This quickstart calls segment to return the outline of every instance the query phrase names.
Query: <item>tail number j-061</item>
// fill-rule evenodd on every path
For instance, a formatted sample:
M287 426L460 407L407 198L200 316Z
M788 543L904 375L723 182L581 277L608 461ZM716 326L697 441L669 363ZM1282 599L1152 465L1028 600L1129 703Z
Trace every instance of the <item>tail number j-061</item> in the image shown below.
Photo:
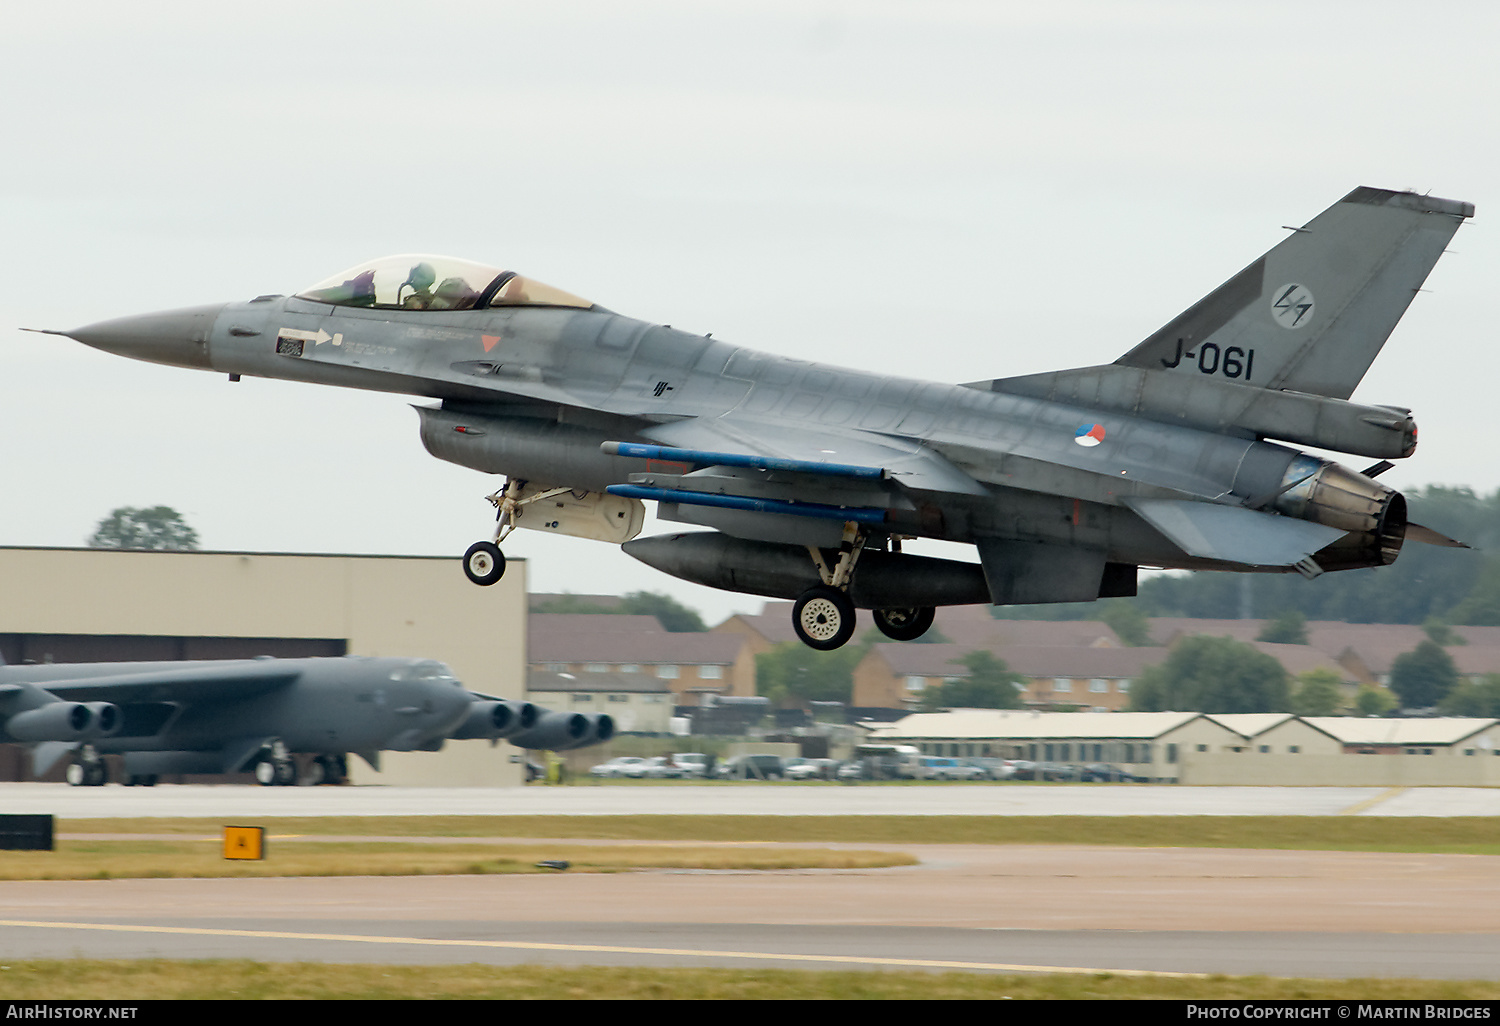
M1183 340L1179 339L1176 346L1176 353L1172 359L1160 358L1162 366L1169 369L1178 367L1184 359L1196 360L1198 371L1210 375L1220 373L1229 378L1251 380L1255 349L1244 349L1238 346L1221 347L1211 342L1202 343L1195 349L1184 349Z

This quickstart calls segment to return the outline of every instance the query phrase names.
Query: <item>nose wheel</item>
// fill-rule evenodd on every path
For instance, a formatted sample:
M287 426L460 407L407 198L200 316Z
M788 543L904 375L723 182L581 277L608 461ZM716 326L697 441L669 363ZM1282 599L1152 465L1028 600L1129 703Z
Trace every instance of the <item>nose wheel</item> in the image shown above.
M486 586L493 585L503 577L506 566L505 556L497 545L491 542L480 541L471 545L464 555L463 562L464 571L469 580L477 585Z

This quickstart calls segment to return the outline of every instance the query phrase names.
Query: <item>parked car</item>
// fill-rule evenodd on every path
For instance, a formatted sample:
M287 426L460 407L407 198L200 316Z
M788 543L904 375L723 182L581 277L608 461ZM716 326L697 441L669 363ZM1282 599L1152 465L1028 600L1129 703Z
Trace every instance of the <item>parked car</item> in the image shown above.
M834 774L836 779L848 781L860 780L865 778L865 766L861 760L851 760L839 764Z
M1003 780L1012 779L1016 773L1016 767L1015 760L1011 760L988 757L972 757L960 761L979 768L983 773L985 778L993 780Z
M982 768L965 763L955 758L925 756L920 759L917 770L918 779L941 780L976 780L986 775Z
M817 759L796 758L784 761L784 774L787 779L796 780L819 779L832 779L839 765L837 760L823 758Z
M683 779L689 776L689 770L667 757L654 757L647 760L643 775L650 779Z
M650 760L640 757L621 756L593 766L589 771L590 775L603 778L628 778L639 779L645 777Z
M704 753L691 753L675 753L670 758L673 763L684 770L687 777L704 778L707 773L709 756Z
M716 775L722 779L782 779L785 773L781 756L761 754L736 755L718 765Z
M1094 763L1082 767L1080 780L1089 781L1124 782L1145 782L1147 778L1139 776L1114 765Z

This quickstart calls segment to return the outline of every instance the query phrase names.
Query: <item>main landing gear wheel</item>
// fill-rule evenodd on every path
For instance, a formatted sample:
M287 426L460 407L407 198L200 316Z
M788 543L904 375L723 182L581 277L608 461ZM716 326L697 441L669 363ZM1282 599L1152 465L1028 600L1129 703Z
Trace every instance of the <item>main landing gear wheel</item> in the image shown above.
M465 573L472 583L483 586L493 585L503 577L507 561L498 546L491 542L482 541L472 544L464 555L463 565Z
M819 585L807 590L796 601L793 608L793 628L799 639L813 649L824 651L834 650L845 644L855 634L856 618L854 606L844 593L832 587Z
M924 635L933 624L935 617L935 609L930 607L875 609L872 615L877 628L886 636L897 641L912 641Z

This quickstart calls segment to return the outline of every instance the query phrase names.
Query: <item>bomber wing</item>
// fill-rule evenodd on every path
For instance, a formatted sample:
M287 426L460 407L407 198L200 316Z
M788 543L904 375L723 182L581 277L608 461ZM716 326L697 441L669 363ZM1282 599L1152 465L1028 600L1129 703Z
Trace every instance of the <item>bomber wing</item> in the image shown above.
M293 683L302 674L300 669L270 659L191 666L175 669L39 680L34 684L60 698L71 701L146 702L172 702L188 704L204 701L237 701L262 695Z

